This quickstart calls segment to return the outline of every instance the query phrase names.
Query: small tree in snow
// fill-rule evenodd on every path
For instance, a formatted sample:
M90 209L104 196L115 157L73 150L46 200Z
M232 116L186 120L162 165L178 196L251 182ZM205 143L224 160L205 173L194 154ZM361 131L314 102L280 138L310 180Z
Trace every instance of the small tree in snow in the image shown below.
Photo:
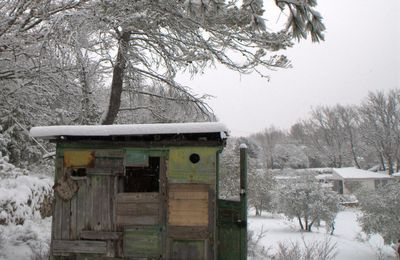
M368 234L373 234L377 233L382 236L386 244L396 243L400 237L400 182L394 182L396 183L391 183L384 186L374 192L368 191L363 192L361 191L359 196L357 196L360 202L361 208L363 215L359 218L363 231Z
M249 172L248 177L248 187L249 201L249 205L255 208L257 216L261 215L262 211L271 209L272 199L272 192L276 184L275 179L269 171L265 169L260 169L254 172Z
M282 213L291 219L296 218L299 222L300 226L302 230L311 231L312 226L322 220L326 222L328 225L332 225L334 219L339 209L339 198L337 194L331 190L322 187L313 176L304 176L289 180L280 187L277 193L276 206L276 210L280 213Z

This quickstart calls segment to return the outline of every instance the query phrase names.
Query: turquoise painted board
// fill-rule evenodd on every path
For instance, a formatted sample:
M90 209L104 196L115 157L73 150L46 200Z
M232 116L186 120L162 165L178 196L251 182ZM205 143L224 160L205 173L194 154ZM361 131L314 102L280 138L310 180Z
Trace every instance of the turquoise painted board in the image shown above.
M140 150L136 150L126 149L125 154L125 163L124 161L125 166L132 167L148 167L149 163L149 156L147 152L147 151Z

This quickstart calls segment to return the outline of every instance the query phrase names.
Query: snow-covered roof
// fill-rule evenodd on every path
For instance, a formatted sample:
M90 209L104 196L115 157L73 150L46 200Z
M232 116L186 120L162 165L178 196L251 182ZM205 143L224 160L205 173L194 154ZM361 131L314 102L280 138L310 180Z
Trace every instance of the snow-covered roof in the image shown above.
M352 167L349 167L345 168L333 168L333 173L337 174L340 177L346 179L387 179L391 178L391 176L379 173L359 169Z
M203 122L199 123L179 123L157 124L135 124L113 125L79 125L57 126L47 126L33 127L30 131L30 136L45 139L55 139L62 136L88 136L86 137L95 136L134 136L172 134L185 134L208 133L221 133L221 139L226 139L228 132L228 130L224 124L217 122Z
M400 177L400 172L398 172L391 175L394 177Z
M321 180L326 179L330 179L332 178L332 174L319 174L314 177L319 180L323 179Z

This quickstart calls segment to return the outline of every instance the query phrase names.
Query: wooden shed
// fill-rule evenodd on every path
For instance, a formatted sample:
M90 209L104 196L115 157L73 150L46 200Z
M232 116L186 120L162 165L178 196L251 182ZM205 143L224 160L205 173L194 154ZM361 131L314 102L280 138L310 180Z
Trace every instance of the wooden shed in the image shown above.
M58 126L36 127L31 129L31 136L51 140L56 143L55 196L51 240L51 259L242 259L246 259L246 160L246 147L241 147L241 202L218 200L218 159L227 139L227 129L222 123L183 123L173 124L113 125L105 126Z

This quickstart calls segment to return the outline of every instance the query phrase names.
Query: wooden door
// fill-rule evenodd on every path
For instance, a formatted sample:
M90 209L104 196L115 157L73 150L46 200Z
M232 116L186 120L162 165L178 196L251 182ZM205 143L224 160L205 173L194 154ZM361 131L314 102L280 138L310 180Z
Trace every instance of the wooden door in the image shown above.
M243 253L243 239L245 239L243 229L246 229L245 223L240 222L241 206L241 202L237 201L218 200L218 217L217 221L218 237L218 260L241 260Z
M123 256L131 258L142 258L161 259L165 258L164 248L165 240L164 236L165 230L165 157L156 156L150 156L147 152L135 151L128 151L125 160L125 174L120 185L121 192L117 193L117 199L116 216L118 228L123 232Z

